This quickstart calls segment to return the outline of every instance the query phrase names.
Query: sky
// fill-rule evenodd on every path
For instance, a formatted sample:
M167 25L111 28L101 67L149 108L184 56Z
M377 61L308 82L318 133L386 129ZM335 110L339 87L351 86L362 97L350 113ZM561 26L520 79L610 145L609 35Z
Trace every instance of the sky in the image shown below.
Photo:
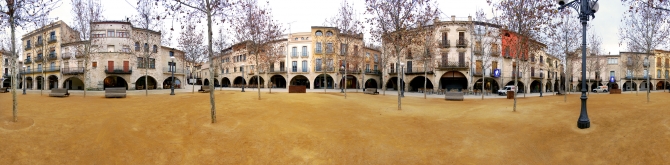
M310 31L310 26L322 26L327 18L333 17L336 13L341 1L337 0L268 0L273 14L274 19L278 20L285 28L287 33L304 32ZM606 1L600 0L600 10L596 14L596 18L588 23L593 25L593 30L588 32L596 32L602 39L603 54L618 54L619 51L625 51L625 47L620 47L618 31L622 16L627 8L618 0L612 0ZM445 20L451 16L461 17L474 16L477 9L482 9L490 13L491 9L485 0L438 0L438 8L442 11L441 19ZM100 0L105 9L103 14L106 19L111 20L122 20L136 13L128 3L124 0ZM72 20L70 0L63 0L62 5L51 13L51 17L60 19L69 24ZM365 9L364 4L365 0L350 0L354 5L357 11L362 13ZM173 35L178 37L178 31L174 31ZM361 19L364 20L364 14L360 14ZM176 46L176 42L174 42L169 46ZM134 0L126 0L129 1L134 2ZM548 45L552 43L545 43Z

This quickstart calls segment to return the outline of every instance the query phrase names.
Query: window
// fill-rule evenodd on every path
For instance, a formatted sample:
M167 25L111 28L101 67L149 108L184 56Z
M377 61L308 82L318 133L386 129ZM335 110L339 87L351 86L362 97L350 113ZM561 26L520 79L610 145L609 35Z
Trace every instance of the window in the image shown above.
M370 53L366 53L365 59L368 60L370 57Z
M665 72L665 78L668 78L669 77L669 73L670 73L667 69Z
M292 72L297 72L297 61L292 61Z
M155 64L156 60L154 58L150 58L149 61L149 68L151 69L155 69Z
M322 46L321 42L317 42L316 45L316 53L322 53Z
M377 63L378 61L378 54L374 54L374 62ZM375 70L376 70L376 69L375 68Z
M124 45L122 49L122 52L129 53L130 53L130 47L128 45Z
M144 51L147 52L149 51L149 46L146 42L144 45Z
M333 59L329 59L328 58L327 65L329 71L333 71Z
M140 57L138 57L137 60L137 64L138 64L137 68L143 68L145 67L145 63L144 58Z
M83 66L83 61L78 61L77 63L77 67L82 68Z
M321 71L322 67L321 69L322 64L323 64L321 59L316 59L315 66L315 70L317 71Z
M43 41L42 36L38 36L37 42L39 46L40 45L44 42Z
M169 51L169 57L173 57L174 56L174 52L173 51Z
M378 69L378 65L374 65L374 70L377 71Z
M305 40L305 38L303 37L301 37L301 40Z
M309 72L307 71L308 69L308 65L307 60L303 60L302 63L302 72Z
M128 38L129 37L128 32L124 31L121 31L117 32L117 37L126 38Z
M317 36L321 36L324 34L320 31L316 31L315 35Z
M341 48L340 56L341 55L346 55L347 53L348 45L346 44L341 44L340 48Z
M659 70L661 69L657 70L657 78L661 78L661 70Z
M37 71L40 72L42 71L42 64L38 64L38 68Z
M157 53L158 49L157 50L157 45L153 45L153 53Z
M296 41L299 39L297 37L293 39Z
M327 43L327 47L326 52L329 53L333 53L333 43Z
M31 66L28 66L27 68L27 72L31 72Z
M247 60L246 55L245 53L243 56L243 60L246 61Z
M661 67L661 65L662 61L660 57L658 57L656 63L657 63L657 67Z
M27 48L31 48L31 40L27 40Z
M368 64L366 64L366 72L370 72L370 65Z
M618 64L618 62L616 58L608 58L608 64Z
M115 46L113 45L108 45L107 48L107 52L114 52L115 48Z
M115 37L115 31L113 30L108 30L107 33L107 37Z
M330 31L327 31L326 34L326 36L332 36L334 34Z
M304 57L307 57L308 55L308 53L307 46L303 46L302 49L301 55Z
M92 67L95 68L97 67L97 62L92 62Z
M56 40L56 36L55 31L51 31L53 32L50 32L50 41L55 41Z
M633 74L632 73L631 70L627 70L626 76L629 77Z
M292 56L293 57L297 57L297 47L292 47L291 57Z
M136 42L135 45L135 51L140 51L140 46L139 42Z
M56 70L55 69L55 62L51 62L50 65L50 71Z
M610 77L614 77L615 75L615 71L610 71Z

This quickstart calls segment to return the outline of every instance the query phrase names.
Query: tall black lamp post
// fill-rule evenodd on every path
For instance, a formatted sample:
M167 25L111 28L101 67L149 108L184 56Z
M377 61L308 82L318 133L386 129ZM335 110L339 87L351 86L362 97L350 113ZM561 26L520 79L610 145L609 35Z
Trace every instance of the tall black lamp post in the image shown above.
M22 82L23 86L23 93L21 94L25 95L26 93L26 89L27 85L25 77L26 71L26 66L23 66L23 70L22 74L23 78L23 84Z
M568 0L557 0L558 5L560 5L559 10L563 10L567 7L570 7L576 10L579 14L580 21L582 25L582 49L581 47L582 55L582 80L586 80L586 35L586 27L589 17L595 18L595 13L599 10L598 0L574 0L568 3L565 2ZM586 83L582 83L581 93L581 110L579 118L577 124L578 128L583 129L590 127L590 120L588 117L586 104L587 98L586 91L587 93L587 88Z
M342 83L340 83L341 93L344 93L344 85L346 82L344 80L346 75L344 73L346 72L344 71L345 67L343 66L341 66L340 69L341 73L342 71L342 75L341 79Z
M650 87L649 77L650 73L649 66L650 66L648 57L649 56L645 57L645 60L644 58L643 64L646 70L645 77L646 79L645 86L647 89L647 102L648 102L651 100L649 99Z
M245 78L246 70L244 68L245 65L243 64L241 65L243 73L242 78L243 76L243 80L242 84L243 83L241 92L245 92L244 87L245 89L246 82Z
M170 87L171 85L171 94L169 95L175 95L174 90L175 79L174 74L176 67L175 63L174 62L174 56L172 56L170 57L172 61L169 67L170 67L170 69L172 73L172 78L171 76L172 81Z
M542 82L540 85L540 97L543 97L543 90L545 90L545 87L544 89ZM543 80L544 78L543 73L544 73L542 68L541 70L540 68L540 76Z
M401 97L404 97L404 74L405 76L404 71L404 66L405 64L401 62L400 64L401 68L400 67L401 76L400 80L401 84L399 84L399 85L401 89Z

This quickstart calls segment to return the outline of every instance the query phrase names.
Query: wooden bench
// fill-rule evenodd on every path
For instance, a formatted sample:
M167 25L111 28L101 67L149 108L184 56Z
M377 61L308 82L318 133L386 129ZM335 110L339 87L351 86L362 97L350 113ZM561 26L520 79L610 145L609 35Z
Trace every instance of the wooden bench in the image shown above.
M365 88L365 90L364 94L371 94L375 95L379 94L379 91L378 93L377 88Z
M126 88L124 87L107 87L109 88L105 88L105 97L108 98L125 98L126 96Z
M6 87L2 87L4 88L0 88L0 93L5 93L9 92L8 88Z
M65 97L69 96L69 94L68 89L60 88L55 88L53 89L52 89L49 95L51 97Z
M463 101L464 99L464 93L462 92L445 92L445 100L446 100Z
M202 85L200 90L197 91L205 93L211 92L210 86L208 85Z

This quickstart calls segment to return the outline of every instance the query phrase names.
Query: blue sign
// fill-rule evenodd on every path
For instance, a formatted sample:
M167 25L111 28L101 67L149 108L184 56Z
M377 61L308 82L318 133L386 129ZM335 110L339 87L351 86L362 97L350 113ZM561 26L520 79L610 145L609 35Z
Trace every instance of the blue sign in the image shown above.
M613 83L614 81L615 83L615 77L613 76L611 76L609 80L609 81Z
M493 75L496 79L497 78L500 77L501 71L500 73L500 69L495 69Z

